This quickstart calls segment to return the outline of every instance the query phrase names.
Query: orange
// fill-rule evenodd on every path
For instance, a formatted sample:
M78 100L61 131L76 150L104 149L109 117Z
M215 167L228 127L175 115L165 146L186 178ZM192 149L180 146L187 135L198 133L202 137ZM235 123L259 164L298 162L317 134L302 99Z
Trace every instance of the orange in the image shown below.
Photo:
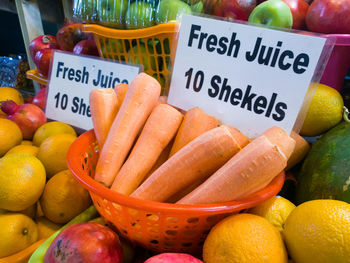
M44 217L40 217L36 219L38 232L38 240L49 237L50 236L62 227L62 225L53 223L53 222Z
M21 145L33 145L33 142L29 140L23 140L21 143Z
M0 118L0 157L1 157L8 151L15 146L20 144L21 143L23 138L22 133L20 129L16 123L10 120Z
M20 211L26 209L30 206L34 205L40 197L44 188L46 180L45 169L41 162L35 157L28 154L15 153L7 155L0 159L0 208L12 211Z
M17 104L23 104L24 102L22 94L17 90L13 88L9 87L0 87L0 101L11 100L12 100ZM7 115L2 111L0 110L0 115Z
M287 263L288 261L287 254L280 232L264 218L256 215L242 213L242 214L233 215L226 218L213 227L206 239L203 248L203 258L205 263Z
M37 155L39 148L35 146L30 145L26 145L20 144L10 149L6 154L6 155L14 153L26 153L34 156L38 156Z
M291 212L286 221L283 234L290 255L293 260L298 263L350 263L350 204L342 201L341 200L316 200L305 202L298 206Z
M76 138L76 136L69 134L55 134L47 138L41 143L37 157L43 164L45 168L48 178L51 178L55 174L59 172L67 169L67 162L66 164L67 153L70 146Z
M46 185L42 196L40 200L41 207L43 211L45 216L50 220L55 223L65 223L82 212L89 207L91 200L88 191L75 180L68 169L60 172L55 175L48 181Z
M76 136L76 132L75 131L72 127L67 124L62 122L55 121L53 122L48 122L39 127L36 131L33 137L33 144L36 146L40 146L43 141L50 136L56 134L62 134L60 133L70 134Z

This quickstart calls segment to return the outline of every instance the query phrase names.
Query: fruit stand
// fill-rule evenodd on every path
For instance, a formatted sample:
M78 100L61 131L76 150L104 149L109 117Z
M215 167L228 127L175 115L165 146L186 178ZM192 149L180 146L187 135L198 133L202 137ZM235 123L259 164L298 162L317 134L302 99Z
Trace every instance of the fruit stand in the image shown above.
M0 65L0 95L0 235L0 263L62 263L67 262L168 263L248 263L255 262L298 263L348 263L350 252L350 181L348 171L350 160L349 82L350 76L350 5L347 0L256 0L154 0L76 0L62 1L60 10L66 18L54 34L45 34L40 20L39 1L15 1L30 68L26 72L26 78L35 84L34 92L26 90L22 82L5 80L9 67ZM32 29L27 22L32 20L36 21Z

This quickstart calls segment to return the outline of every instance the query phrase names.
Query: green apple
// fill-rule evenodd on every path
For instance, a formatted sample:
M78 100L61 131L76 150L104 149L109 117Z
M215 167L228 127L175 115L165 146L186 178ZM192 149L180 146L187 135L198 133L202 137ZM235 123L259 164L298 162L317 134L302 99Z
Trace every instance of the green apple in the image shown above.
M203 13L204 11L204 6L202 1L197 2L196 4L192 4L191 7L191 11L194 13Z
M120 28L124 27L125 15L126 12L128 7L128 0L100 0L102 1L98 1L97 10L100 22L105 25L113 27Z
M154 71L157 71L156 65L155 56L150 55L149 57L147 54L146 47L143 43L139 43L139 46L135 45L128 52L127 62L131 63L144 65L143 66L144 71L148 71L150 69ZM153 47L148 46L149 50L151 47L153 50ZM134 61L132 58L134 55Z
M98 21L97 10L96 2L93 0L77 0L74 7L74 16L79 18L85 21Z
M190 14L192 13L191 8L189 5L184 2L180 0L160 0L160 2L157 9L156 20L158 24L164 23L175 20L179 20L182 14Z
M249 17L248 21L252 23L261 24L271 26L284 28L288 28L288 29L292 28L293 22L293 18L292 13L288 5L281 0L269 0L262 3L255 7Z
M134 29L148 27L154 25L155 8L153 4L149 2L137 0L136 2L131 3L126 13L125 18L125 24L128 29Z

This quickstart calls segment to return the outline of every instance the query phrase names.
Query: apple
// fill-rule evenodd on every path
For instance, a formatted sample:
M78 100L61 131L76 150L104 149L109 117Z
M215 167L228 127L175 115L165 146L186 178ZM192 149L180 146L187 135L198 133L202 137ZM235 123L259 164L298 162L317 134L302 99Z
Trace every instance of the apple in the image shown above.
M83 40L79 42L74 46L73 53L79 55L84 55L99 56L99 53L96 45L95 40L91 39L86 39L88 40Z
M155 8L151 2L143 1L137 1L132 3L131 3L125 15L125 22L126 28L131 29L135 29L147 27L151 26L155 24L154 19L155 12Z
M126 12L128 8L129 3L128 0L100 0L102 1L98 1L98 4L97 11L100 22L105 25L113 27L120 28L124 27L125 17Z
M178 20L181 18L182 14L192 14L191 7L187 4L184 2L180 0L160 0L157 10L156 15L156 21L158 24L165 23L171 21Z
M48 88L46 87L41 89L40 89L34 97L31 103L32 103L37 106L43 110L45 109L46 103L48 92Z
M88 35L83 32L82 29L82 24L78 23L71 23L66 25L59 29L56 35L57 42L61 50L68 51L72 52L75 45L82 40L87 39Z
M58 47L57 42L55 37L51 35L41 35L31 41L29 47L31 58L34 60L37 50L38 51L45 48L51 48L58 49Z
M37 68L40 75L46 78L48 77L49 70L52 57L55 50L56 49L47 48L46 49L42 49L37 52L36 53L34 60L34 62Z
M256 6L250 15L248 21L252 23L284 28L288 28L288 29L292 28L293 22L293 18L292 13L288 5L281 0L268 0Z
M45 254L44 263L62 263L75 262L94 263L98 262L111 263L123 263L123 256L122 247L118 235L109 228L100 224L88 222L86 223L82 223L74 224L61 231L53 241Z
M255 8L257 4L257 0L218 0L214 3L214 7L213 14L216 16L232 19L235 19L247 21L251 12Z
M307 13L306 18L306 24L308 29L315 32L329 34L350 34L350 0L314 0L310 6Z
M157 255L150 258L143 263L203 263L202 261L188 254L180 253L163 253L158 255Z

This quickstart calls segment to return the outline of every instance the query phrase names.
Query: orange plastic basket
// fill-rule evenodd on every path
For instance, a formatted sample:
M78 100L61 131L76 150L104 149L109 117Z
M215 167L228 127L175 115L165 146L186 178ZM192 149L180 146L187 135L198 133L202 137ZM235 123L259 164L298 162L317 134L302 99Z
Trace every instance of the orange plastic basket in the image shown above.
M211 228L219 221L225 217L239 212L245 209L253 207L277 194L283 186L285 175L284 171L280 174L264 189L243 200L209 205L180 205L141 200L117 193L109 189L98 183L93 179L95 167L99 156L98 147L93 129L79 136L71 146L68 152L67 158L68 166L75 177L89 192L96 208L106 221L113 224L120 233L122 235L132 241L148 249L159 252L183 252L195 254L200 253L204 241Z
M48 84L48 80L40 75L37 69L31 69L33 70L29 70L26 72L26 76L27 78L35 81L38 82L38 83L46 86Z
M101 57L115 61L122 62L128 62L143 65L144 72L156 78L160 83L164 89L163 94L168 90L171 71L171 62L173 61L174 55L172 51L173 40L176 36L179 28L179 24L175 22L171 23L167 23L141 29L131 30L112 29L107 27L93 24L89 24L83 25L83 31L86 32L93 33Z

